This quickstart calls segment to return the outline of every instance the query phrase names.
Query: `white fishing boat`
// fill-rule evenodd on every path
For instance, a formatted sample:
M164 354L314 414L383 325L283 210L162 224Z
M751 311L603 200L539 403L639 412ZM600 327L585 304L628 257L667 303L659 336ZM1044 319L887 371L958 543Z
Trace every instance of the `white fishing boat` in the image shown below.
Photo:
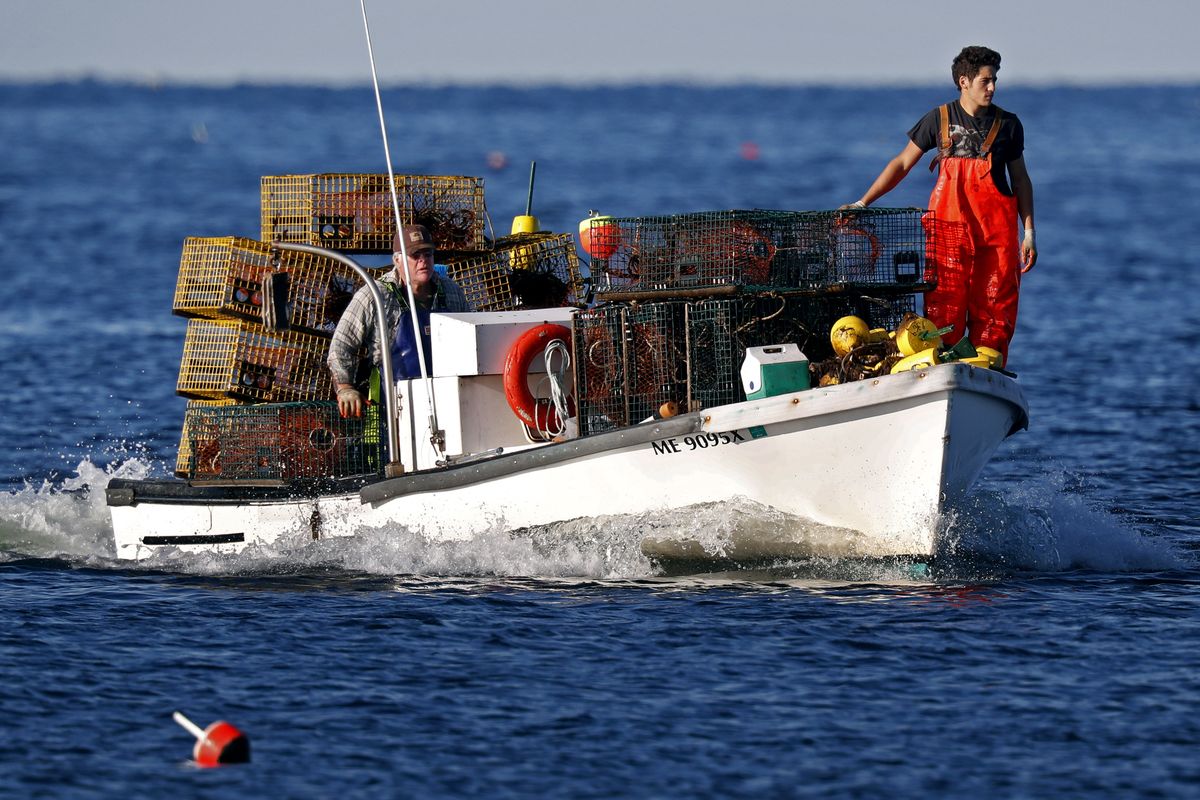
M792 391L705 408L560 441L533 442L505 399L503 362L523 333L549 322L572 324L572 308L527 311L434 315L434 364L442 364L424 396L419 381L399 381L384 399L383 418L397 421L387 429L388 469L378 474L321 482L274 479L112 480L107 490L117 554L122 559L144 559L161 550L235 552L251 546L287 547L378 530L402 531L436 542L467 540L483 531L506 530L513 535L584 517L657 513L657 520L713 503L753 504L780 512L799 524L736 532L716 553L660 524L645 533L642 550L651 557L764 559L781 556L930 557L937 553L938 520L946 504L965 494L1001 441L1027 425L1027 406L1016 380L1003 372L957 362L837 385ZM303 438L313 449L330 448L335 437L322 430ZM425 397L433 395L441 412L430 416Z

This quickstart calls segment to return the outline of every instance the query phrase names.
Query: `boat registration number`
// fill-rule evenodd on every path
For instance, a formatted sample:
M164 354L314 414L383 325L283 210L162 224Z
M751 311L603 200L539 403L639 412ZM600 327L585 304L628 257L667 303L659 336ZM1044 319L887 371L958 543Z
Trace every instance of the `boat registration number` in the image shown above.
M728 432L699 434L656 441L651 443L655 455L668 455L688 452L744 442L746 438L737 431Z

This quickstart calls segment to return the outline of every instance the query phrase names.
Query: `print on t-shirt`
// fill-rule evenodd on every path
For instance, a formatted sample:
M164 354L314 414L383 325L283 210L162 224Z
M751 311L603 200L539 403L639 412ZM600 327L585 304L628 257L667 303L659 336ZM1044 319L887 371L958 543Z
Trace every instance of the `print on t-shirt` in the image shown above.
M983 145L987 135L987 130L978 130L951 123L948 127L951 144L949 155L953 157L964 158L982 158Z

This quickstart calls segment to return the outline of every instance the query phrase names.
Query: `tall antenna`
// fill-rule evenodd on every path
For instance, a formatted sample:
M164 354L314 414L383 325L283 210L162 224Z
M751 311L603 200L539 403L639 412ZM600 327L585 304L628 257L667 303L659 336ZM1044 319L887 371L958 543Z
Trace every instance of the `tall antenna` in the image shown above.
M439 454L445 455L444 435L438 424L433 386L429 378L429 369L425 358L423 333L421 329L407 258L407 244L404 236L398 236L409 306L411 323L414 331L419 368L427 393L431 442ZM394 171L390 152L387 130L366 7L366 0L360 0L365 35L387 169L396 229L399 234L403 226L400 211ZM378 331L382 348L388 346L386 341L387 331ZM395 420L389 420L390 425L397 424Z

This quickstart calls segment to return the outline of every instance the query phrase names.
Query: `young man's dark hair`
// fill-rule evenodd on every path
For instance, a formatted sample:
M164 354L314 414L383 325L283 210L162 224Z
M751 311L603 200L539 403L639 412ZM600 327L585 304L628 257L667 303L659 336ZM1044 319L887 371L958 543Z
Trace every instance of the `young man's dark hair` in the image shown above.
M952 63L952 78L956 89L960 88L959 79L964 76L969 80L973 80L983 66L990 66L995 70L1000 69L1001 57L998 52L983 46L967 46L962 49Z

